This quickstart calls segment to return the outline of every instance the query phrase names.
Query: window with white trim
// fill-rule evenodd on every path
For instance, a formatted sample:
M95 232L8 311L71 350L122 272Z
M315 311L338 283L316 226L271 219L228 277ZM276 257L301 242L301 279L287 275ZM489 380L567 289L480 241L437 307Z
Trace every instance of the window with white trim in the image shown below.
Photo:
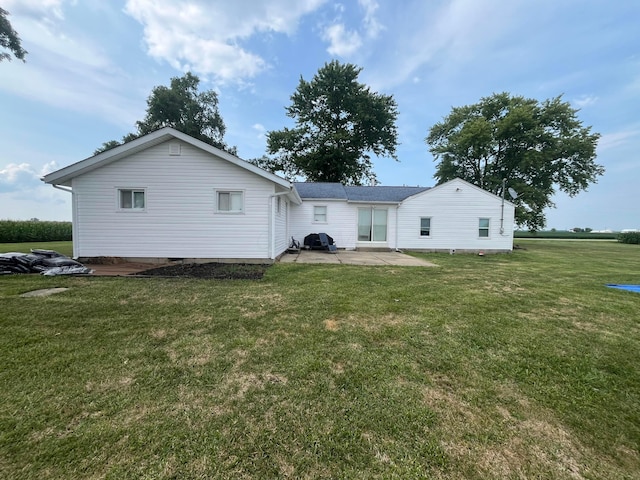
M141 211L145 209L145 189L118 189L118 205L119 209L126 210L136 210Z
M478 236L482 238L488 238L489 236L490 223L490 219L488 218L479 218L479 223Z
M243 198L243 191L216 191L217 201L217 212L228 213L241 213L244 211Z
M313 222L316 223L327 223L327 207L325 206L314 206L313 217Z
M279 214L281 213L281 197L279 196L277 197L276 198L276 213Z
M423 237L429 237L430 235L430 231L431 227L430 223L431 219L430 217L422 217L420 220L420 236Z

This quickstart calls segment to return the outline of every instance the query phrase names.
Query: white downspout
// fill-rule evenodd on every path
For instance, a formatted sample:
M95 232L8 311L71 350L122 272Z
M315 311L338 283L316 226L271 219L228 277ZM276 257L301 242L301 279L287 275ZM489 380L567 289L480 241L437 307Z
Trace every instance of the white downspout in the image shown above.
M399 209L400 205L399 203L396 207L395 222L395 249L396 253L401 251L398 246L398 231L399 219L398 221L399 213Z
M62 191L72 194L72 249L74 258L77 258L76 252L80 251L79 250L79 236L77 232L77 211L76 196L74 191L70 188L69 188L54 184L50 184L55 188Z

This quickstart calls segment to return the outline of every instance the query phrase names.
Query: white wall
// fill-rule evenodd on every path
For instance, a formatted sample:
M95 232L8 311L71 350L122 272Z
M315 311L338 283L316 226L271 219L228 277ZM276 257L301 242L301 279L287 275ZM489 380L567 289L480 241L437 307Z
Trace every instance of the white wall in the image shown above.
M409 198L402 203L398 211L398 248L403 249L434 250L511 251L513 243L514 205L509 202L504 201L504 233L500 234L502 199L460 180L454 180ZM479 218L490 218L490 230L488 238L478 237ZM420 237L420 217L431 217L431 235L427 237Z
M265 259L270 257L269 235L271 231L269 196L275 194L275 186L272 182L181 141L181 156L168 156L169 144L178 142L172 140L75 178L72 185L76 197L74 217L77 227L74 255L78 257L107 256L127 257L224 258L247 258ZM244 190L244 213L237 214L216 213L216 189ZM117 202L118 188L144 188L146 192L146 207L144 212L119 210ZM282 222L276 219L277 231L282 230ZM280 243L275 249L281 248L286 237L281 235Z
M301 206L292 206L290 218L290 234L302 245L305 237L312 233L326 233L333 238L334 242L339 249L355 249L356 245L357 231L357 209L343 201L337 200L304 200ZM319 223L313 222L314 208L316 206L327 206L327 223Z
M274 252L276 257L287 249L289 245L288 224L288 220L290 205L288 200L285 195L280 195L280 212L277 211L278 196L273 198L273 214L275 229L275 239Z

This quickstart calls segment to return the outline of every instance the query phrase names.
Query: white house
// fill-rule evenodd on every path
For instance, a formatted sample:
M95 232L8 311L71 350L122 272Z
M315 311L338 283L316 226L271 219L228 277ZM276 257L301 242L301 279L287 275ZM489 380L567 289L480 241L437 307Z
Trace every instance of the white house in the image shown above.
M139 260L165 259L260 260L274 259L289 246L288 218L290 207L302 203L292 183L214 147L171 128L165 128L46 175L42 181L72 192L73 257L84 259L91 257L120 257Z
M470 251L497 252L512 251L515 205L460 179L456 179L435 187L345 186L338 183L296 183L295 187L302 200L302 204L292 209L290 230L295 238L303 238L307 233L323 231L331 235L339 248L353 249L372 248L430 251Z
M130 142L46 175L43 181L72 194L74 256L81 259L96 257L119 257L132 260L163 261L170 259L207 259L211 261L241 261L272 262L286 251L291 237L301 241L310 233L328 233L339 248L352 249L372 248L432 251L469 251L502 252L512 250L514 207L512 203L459 179L432 188L375 186L369 187L344 186L336 183L293 183L171 128L164 128Z

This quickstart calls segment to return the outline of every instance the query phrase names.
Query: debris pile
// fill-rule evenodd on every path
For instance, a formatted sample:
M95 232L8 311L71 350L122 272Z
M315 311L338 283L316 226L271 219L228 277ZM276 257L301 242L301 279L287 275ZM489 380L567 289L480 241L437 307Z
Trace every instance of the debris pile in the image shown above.
M32 249L31 253L27 254L18 252L11 252L0 254L0 275L13 274L39 273L49 276L57 275L88 274L94 272L80 263L57 252L52 250Z

